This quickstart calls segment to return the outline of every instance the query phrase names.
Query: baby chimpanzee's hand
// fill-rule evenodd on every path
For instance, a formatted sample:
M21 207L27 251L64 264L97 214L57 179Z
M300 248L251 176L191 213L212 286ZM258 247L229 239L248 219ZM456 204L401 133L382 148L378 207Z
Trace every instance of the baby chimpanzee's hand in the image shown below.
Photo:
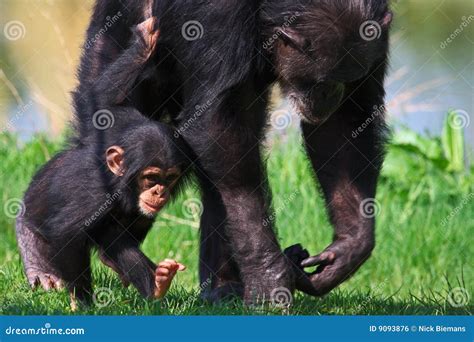
M165 296L177 271L183 271L187 268L185 266L171 259L166 259L159 263L155 273L155 298L161 298Z
M143 55L147 60L151 56L155 49L156 45L159 35L159 30L155 29L156 21L156 17L152 17L142 22L136 26L135 31L135 35L140 42L143 49Z

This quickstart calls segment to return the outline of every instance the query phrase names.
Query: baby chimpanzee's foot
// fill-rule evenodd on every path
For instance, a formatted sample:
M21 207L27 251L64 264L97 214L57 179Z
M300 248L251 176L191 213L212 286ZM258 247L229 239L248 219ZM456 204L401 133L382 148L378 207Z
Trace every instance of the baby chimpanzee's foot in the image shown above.
M144 51L144 56L147 60L151 56L155 49L156 45L159 35L159 30L155 29L156 21L156 17L152 17L137 25L136 28L135 33L138 38L142 42Z
M165 296L177 271L182 271L187 268L183 265L178 263L174 260L169 259L165 259L165 261L159 263L155 273L155 298L161 298Z
M29 269L30 270L26 270L27 279L31 287L35 289L40 286L46 291L51 290L58 290L63 288L63 281L58 277L52 274L48 273L42 271Z

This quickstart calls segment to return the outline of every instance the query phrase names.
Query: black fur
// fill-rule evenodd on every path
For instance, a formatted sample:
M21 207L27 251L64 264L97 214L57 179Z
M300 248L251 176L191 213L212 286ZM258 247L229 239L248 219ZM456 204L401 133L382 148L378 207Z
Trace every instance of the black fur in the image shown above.
M132 283L144 297L154 297L156 265L138 249L153 224L153 220L141 214L138 205L138 174L149 165L166 169L177 166L185 170L189 162L184 141L174 136L174 130L165 124L150 120L134 108L125 106L125 98L144 69L147 51L143 39L136 35L128 49L120 53L113 63L104 68L103 77L83 90L88 99L96 101L102 108L120 119L104 129L95 129L101 133L84 139L75 135L71 140L70 147L54 157L35 175L24 197L26 212L17 222L17 237L28 280L33 287L40 284L45 288L56 287L52 283L60 281L80 300L88 301L92 293L91 285L90 252L93 247L97 247L102 261L116 271L125 283ZM124 175L120 177L109 171L106 162L106 148L119 145L124 151ZM84 112L84 117L93 118L90 112ZM81 109L86 111L93 107L86 105Z
M213 280L206 292L212 300L226 293L225 289L242 292L248 302L258 297L269 297L275 288L285 287L292 291L295 286L309 293L317 295L325 293L350 276L369 255L374 245L374 220L364 218L358 209L363 199L375 197L375 187L383 155L383 114L377 117L371 126L355 139L351 139L351 132L370 116L374 106L382 106L384 99L383 84L386 66L389 19L386 0L302 0L231 0L225 1L155 0L153 14L158 17L161 35L154 61L154 72L143 77L129 98L130 104L155 121L169 117L192 150L203 195L204 211L201 220L201 281ZM306 260L303 265L325 262L316 274L307 275L298 269L296 282L290 260L283 255L271 224L262 224L271 211L266 172L261 156L261 142L264 135L269 88L275 81L279 82L286 94L293 99L302 114L305 145L326 198L328 210L335 228L335 241L323 256ZM114 0L99 0L96 5L88 31L88 40L105 25L106 17L120 10L124 16L113 28L101 35L99 41L84 51L79 73L80 85L74 97L82 141L98 135L88 115L94 110L85 110L87 89L99 79L107 65L119 54L130 38L128 28L143 20L143 4L139 1L128 2L126 7ZM380 24L382 31L379 38L372 41L361 40L358 29L366 20L373 20ZM202 27L202 37L190 41L183 37L183 26L197 20ZM283 24L294 15L296 19L287 26ZM267 43L276 33L276 38L269 48ZM128 120L123 116L117 117L115 121Z

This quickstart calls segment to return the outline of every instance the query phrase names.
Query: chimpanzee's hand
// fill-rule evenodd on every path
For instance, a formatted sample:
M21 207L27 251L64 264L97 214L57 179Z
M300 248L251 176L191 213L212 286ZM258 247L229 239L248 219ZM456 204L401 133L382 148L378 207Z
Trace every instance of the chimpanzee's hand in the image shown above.
M284 253L289 260L294 272L296 289L304 292L310 294L315 295L314 291L315 291L314 287L310 279L311 274L304 271L304 267L302 266L302 262L310 257L309 252L303 248L301 244L297 244L289 247L284 250Z
M159 35L159 30L155 28L157 20L155 16L148 19L137 25L134 31L136 37L139 41L143 49L143 56L146 60L152 55L155 50L157 42Z
M370 255L373 245L360 241L355 238L348 237L343 239L336 240L321 253L315 256L307 258L300 263L303 268L319 266L313 273L305 273L308 278L304 279L300 282L297 281L297 288L309 294L316 295L324 295L350 277L363 263ZM308 279L309 280L313 287L308 287Z
M157 268L155 272L155 298L160 298L164 297L168 290L174 277L178 271L183 271L187 268L185 266L171 259L166 259L159 263Z

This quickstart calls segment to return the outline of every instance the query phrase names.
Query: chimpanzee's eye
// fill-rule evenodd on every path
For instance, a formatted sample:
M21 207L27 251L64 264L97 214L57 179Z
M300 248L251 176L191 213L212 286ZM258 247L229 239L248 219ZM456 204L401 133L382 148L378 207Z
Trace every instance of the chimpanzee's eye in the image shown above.
M160 178L155 175L148 175L144 177L144 182L146 187L150 188L154 186L160 182Z

